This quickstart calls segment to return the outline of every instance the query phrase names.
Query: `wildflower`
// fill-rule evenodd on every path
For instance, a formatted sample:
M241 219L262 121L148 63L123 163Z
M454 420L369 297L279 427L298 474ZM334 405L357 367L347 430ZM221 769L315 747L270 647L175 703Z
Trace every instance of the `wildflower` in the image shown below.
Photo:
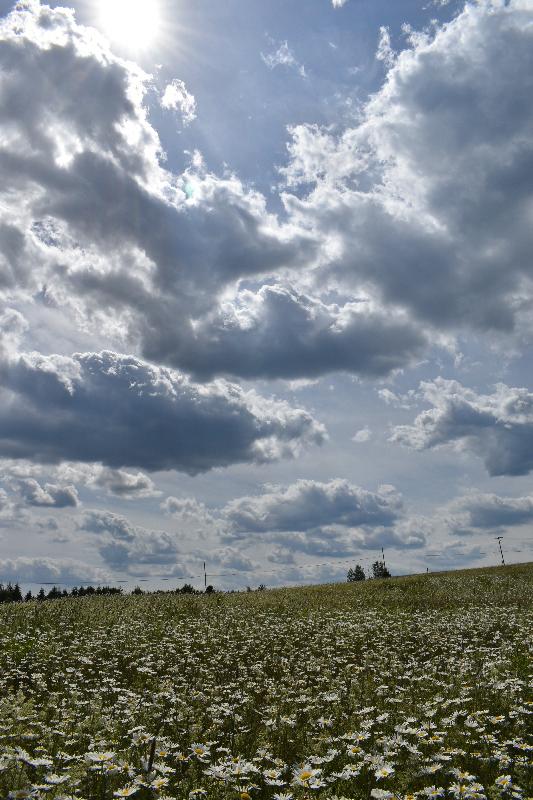
M423 788L419 793L432 800L439 797L443 796L445 791L443 787L437 787L433 785L428 787Z
M120 798L125 797L130 797L138 791L140 787L135 785L131 785L133 786L125 787L114 792L112 796Z
M374 771L375 776L378 780L389 777L390 775L394 774L394 768L388 764L384 764L378 768Z
M45 777L45 783L52 785L59 785L68 781L70 777L65 775L61 776L57 774L50 774Z
M321 780L321 770L313 768L310 764L306 764L293 772L293 776L292 785L296 785L308 788L319 788L325 785Z
M503 790L508 789L512 784L512 779L510 775L501 775L496 778L495 784Z
M164 787L168 785L169 781L168 778L164 777L160 777L151 781L150 785L150 789L151 788L157 791Z
M210 751L208 746L200 743L193 743L190 747L192 754L197 758L202 761L207 761L210 757Z

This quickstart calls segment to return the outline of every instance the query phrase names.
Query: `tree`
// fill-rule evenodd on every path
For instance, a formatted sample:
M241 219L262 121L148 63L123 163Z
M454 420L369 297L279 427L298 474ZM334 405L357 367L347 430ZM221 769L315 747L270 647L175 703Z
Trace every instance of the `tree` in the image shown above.
M390 578L392 576L383 561L377 561L372 564L373 577L376 579L386 578Z
M353 568L349 568L347 575L347 581L350 582L362 581L365 580L365 574L363 568L358 564Z

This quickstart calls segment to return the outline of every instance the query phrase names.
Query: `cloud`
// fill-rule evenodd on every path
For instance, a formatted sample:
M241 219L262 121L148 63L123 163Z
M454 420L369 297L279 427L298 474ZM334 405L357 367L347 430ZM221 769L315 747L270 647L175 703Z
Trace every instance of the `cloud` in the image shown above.
M148 565L174 563L179 552L176 536L163 531L147 529L141 526L131 523L127 518L109 511L90 510L86 512L80 525L80 529L97 536L97 549L103 560L113 569L127 570L141 564Z
M472 491L454 501L446 507L448 525L452 534L457 535L471 535L477 532L502 528L509 528L533 522L533 496L504 497L491 493L484 493L476 491Z
M169 341L171 352L187 345L197 320L217 308L221 293L242 278L313 265L319 246L308 230L280 220L268 211L265 197L226 171L222 178L207 171L198 152L187 158L174 173L165 168L160 139L148 120L144 99L150 78L134 65L116 57L93 31L76 24L72 10L29 4L18 6L0 25L1 104L0 191L4 223L3 231L6 284L55 309L68 325L81 325L86 331L120 338L147 356L155 342ZM174 82L165 102L183 102L182 83Z
M214 468L242 462L264 463L295 455L303 445L322 443L326 431L309 413L280 401L267 399L223 380L199 386L177 371L152 366L136 358L107 352L76 354L71 358L30 353L1 365L3 395L0 413L0 454L8 458L25 458L52 464L65 460L102 463L113 468L132 466L148 470L179 470L192 475Z
M46 483L43 488L34 478L28 478L23 480L19 481L19 489L27 504L31 506L38 506L55 508L76 507L80 504L76 488L72 485L68 486L62 486Z
M383 486L376 492L371 492L341 479L336 479L325 483L309 480L300 480L286 488L281 487L254 497L243 497L232 501L225 506L223 513L230 525L231 530L234 534L275 531L303 531L328 525L336 525L356 527L363 526L371 527L392 525L402 513L402 500L393 487Z
M369 441L372 437L372 433L371 429L367 426L366 426L359 430L358 430L352 438L352 441L359 443L363 443Z
M348 1L349 0L332 0L332 4L334 8L339 8L345 5Z
M424 450L450 445L481 458L490 476L505 475L525 475L533 470L533 394L525 388L510 387L502 383L497 384L493 393L486 395L479 394L456 381L439 378L432 382L421 382L420 389L422 396L432 407L420 413L411 425L396 426L393 430L391 440L417 450Z
M292 127L288 164L281 170L288 188L298 187L298 193L284 192L286 210L295 222L305 224L329 246L330 262L316 275L323 286L324 272L342 286L365 287L376 295L387 308L401 308L422 325L453 335L465 330L501 335L519 330L530 336L530 306L533 295L531 260L533 229L530 223L533 107L529 101L533 88L533 8L530 3L467 3L462 12L432 35L411 33L409 46L395 60L381 89L371 97L359 116L359 123L340 132L310 124Z
M55 559L44 557L37 557L31 558L21 557L14 559L6 559L0 560L0 581L6 581L26 583L57 583L63 585L108 583L108 574L105 570L70 559Z
M188 92L184 82L179 79L173 79L165 88L160 99L160 104L162 108L167 109L178 110L181 114L184 124L186 125L193 121L196 117L196 102L194 96Z
M218 522L204 504L191 497L185 498L177 498L169 495L165 501L161 503L161 508L166 514L182 521L196 524L202 526L202 528L215 526Z
M306 77L306 74L304 66L300 64L295 57L293 52L288 45L288 43L285 39L274 52L266 54L261 53L261 57L263 61L271 70L280 66L292 68L296 69L302 77Z
M343 305L330 304L279 285L264 286L256 292L243 290L225 300L215 313L196 322L194 336L172 352L168 337L152 344L148 354L157 360L173 363L204 379L220 372L247 378L295 378L320 376L335 371L346 371L369 377L385 376L415 360L422 353L427 341L424 334L403 315L387 313L364 297L357 301L346 301Z
M151 478L142 472L132 473L125 470L117 469L103 468L97 472L93 482L94 485L106 489L110 494L127 499L137 499L160 496L161 492L157 490Z
M378 396L388 405L390 405L396 408L405 409L411 409L417 398L415 390L410 390L406 393L402 395L399 395L389 389L385 388L377 391Z
M377 50L375 55L376 59L383 62L387 67L391 67L395 63L396 54L391 47L391 42L389 29L385 26L381 26L379 30L379 37Z

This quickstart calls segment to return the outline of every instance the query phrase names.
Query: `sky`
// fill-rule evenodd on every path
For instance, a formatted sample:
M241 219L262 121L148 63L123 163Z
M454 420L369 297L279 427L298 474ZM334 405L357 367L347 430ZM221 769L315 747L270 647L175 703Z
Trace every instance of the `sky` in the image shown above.
M104 583L162 588L205 581L224 589L344 580L349 566L369 566L383 554L392 574L498 564L500 540L508 563L532 560L533 385L531 380L533 325L533 0L218 0L80 0L70 5L0 1L0 577L26 585Z

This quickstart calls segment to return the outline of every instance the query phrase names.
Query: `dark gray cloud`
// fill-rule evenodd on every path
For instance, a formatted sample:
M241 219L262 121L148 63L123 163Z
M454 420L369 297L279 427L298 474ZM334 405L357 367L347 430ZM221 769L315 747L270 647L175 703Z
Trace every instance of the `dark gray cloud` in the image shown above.
M340 370L372 377L385 375L410 363L427 345L426 333L398 311L385 310L373 301L355 302L348 297L339 305L326 304L286 284L238 292L237 283L242 277L296 272L316 264L321 246L307 224L282 223L267 210L265 198L229 174L221 178L207 172L198 153L179 176L164 169L158 135L148 122L143 102L147 79L140 70L116 58L75 23L71 11L32 6L13 14L0 36L0 63L5 66L0 101L6 112L1 121L12 133L0 150L0 175L12 213L4 251L13 284L33 289L42 301L84 316L89 328L120 331L148 360L189 370L204 379L217 374L272 378L311 377ZM24 272L20 266L31 260L34 269ZM233 286L233 300L221 295ZM25 214L19 214L23 197ZM19 97L26 98L21 111Z
M276 488L255 497L242 497L230 502L222 511L233 533L249 533L275 531L297 532L329 525L360 527L390 526L399 518L403 509L401 498L393 487L383 486L376 492L370 492L341 479L336 479L323 484L312 480L300 480L286 488Z
M451 533L455 535L472 535L481 531L518 526L533 522L533 496L505 497L490 493L473 491L447 505L447 511L452 515L447 518Z
M0 455L9 458L26 458L48 463L56 463L63 460L99 462L114 469L129 465L151 470L179 470L192 474L241 462L263 463L294 455L302 445L323 442L325 435L323 427L306 411L291 407L284 402L266 399L224 381L198 386L176 371L154 367L133 357L104 352L76 354L72 358L26 354L2 365L3 398L0 413Z
M282 286L264 286L256 292L243 290L231 299L226 299L216 312L197 321L192 337L179 343L163 338L161 328L154 332L158 338L144 344L149 357L178 365L201 377L209 377L219 372L249 378L288 378L313 377L332 372L347 371L370 377L384 376L412 361L423 352L427 343L424 333L403 315L389 313L364 299L342 305L326 303Z
M313 261L318 247L311 234L290 224L283 224L267 210L264 196L244 186L233 174L218 178L205 170L200 154L194 154L191 165L178 175L165 170L158 134L148 121L143 99L150 79L131 63L118 59L87 29L76 25L72 11L33 4L11 13L0 30L0 63L4 75L0 91L4 136L0 150L0 175L7 222L0 232L8 282L37 290L46 283L47 297L66 293L89 318L96 313L123 314L121 321L145 352L143 343L159 328L159 338L179 341L190 334L191 319L216 307L218 292L241 277L306 266ZM24 272L21 267L26 239L33 245L33 270Z
M432 382L423 382L420 387L423 398L433 407L420 413L411 425L401 425L394 428L391 440L417 450L425 450L447 445L452 445L462 450L470 452L483 460L485 467L490 475L525 475L533 470L533 394L525 388L510 387L502 383L497 384L493 393L486 395L479 394L456 381L439 378Z
M26 503L31 506L36 506L56 508L75 507L79 506L79 500L76 488L72 485L66 486L60 486L48 483L42 486L34 478L27 478L19 482L19 490Z

